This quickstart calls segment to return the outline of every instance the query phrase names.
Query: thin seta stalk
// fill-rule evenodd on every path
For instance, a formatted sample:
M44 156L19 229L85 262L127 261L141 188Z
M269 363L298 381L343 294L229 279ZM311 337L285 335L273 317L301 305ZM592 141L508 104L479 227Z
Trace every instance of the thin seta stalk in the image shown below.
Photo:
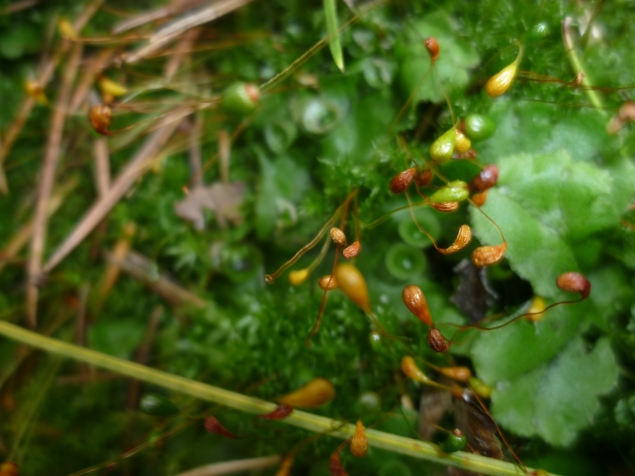
M6 322L0 322L0 334L8 338L37 348L56 355L67 357L177 392L244 412L255 414L269 413L276 408L276 404L168 373L45 336ZM369 445L381 449L475 472L489 475L512 476L521 476L525 474L517 465L470 453L458 452L450 454L443 453L437 446L431 443L369 429L366 433ZM280 421L314 432L323 432L340 439L349 439L355 432L354 425L296 410L286 418Z

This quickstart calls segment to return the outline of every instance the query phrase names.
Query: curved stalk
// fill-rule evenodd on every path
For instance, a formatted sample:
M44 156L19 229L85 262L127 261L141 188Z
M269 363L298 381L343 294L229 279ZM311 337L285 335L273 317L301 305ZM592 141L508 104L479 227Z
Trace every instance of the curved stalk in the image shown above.
M0 321L0 335L54 354L70 358L187 395L249 413L260 414L271 412L276 408L276 404L178 376L72 344L51 338L4 321ZM442 452L437 445L376 430L368 429L366 433L369 445L375 447L449 466L453 466L467 470L488 475L523 476L525 472L515 464L464 452L448 454ZM281 421L313 432L327 433L331 436L343 439L350 439L355 431L355 425L297 410Z

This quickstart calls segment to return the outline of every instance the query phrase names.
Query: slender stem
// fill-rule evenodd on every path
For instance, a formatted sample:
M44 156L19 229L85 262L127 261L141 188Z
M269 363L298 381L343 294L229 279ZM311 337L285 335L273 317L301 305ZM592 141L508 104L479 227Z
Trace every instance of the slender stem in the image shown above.
M603 109L602 101L597 92L590 88L591 85L585 72L580 59L573 44L571 29L571 25L572 21L571 17L567 17L563 20L562 27L562 33L565 50L567 56L575 73L582 72L584 76L581 84L585 87L584 90L589 100L593 105L596 110L600 111L603 115L606 114Z
M75 359L133 378L207 401L219 404L241 411L254 414L261 414L271 412L276 408L276 404L252 397L233 392L148 367L45 336L9 323L0 321L0 335L29 345L51 353ZM469 453L459 452L448 454L441 452L437 445L370 429L366 433L369 444L374 447L442 464L489 475L509 475L522 476L526 473L517 465ZM355 430L354 425L296 410L287 417L283 422L311 431L326 433L336 438L347 439L353 435Z

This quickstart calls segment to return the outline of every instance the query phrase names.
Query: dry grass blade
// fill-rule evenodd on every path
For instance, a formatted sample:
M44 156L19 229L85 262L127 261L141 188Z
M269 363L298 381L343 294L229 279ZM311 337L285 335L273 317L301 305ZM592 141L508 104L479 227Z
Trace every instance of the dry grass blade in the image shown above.
M168 44L182 34L191 29L219 18L249 3L254 0L217 0L213 5L196 12L174 22L164 27L152 36L149 40L148 44L137 51L124 58L124 62L133 63L142 59Z
M230 461L212 464L195 468L178 474L177 476L216 476L263 469L269 467L278 465L282 459L278 454L270 456L246 459Z
M108 143L106 138L101 137L96 139L93 144L93 151L95 163L95 182L99 197L104 197L107 193L110 187L110 161L109 156Z
M84 216L80 222L54 253L44 267L44 272L48 272L56 266L65 257L90 233L125 194L130 188L150 167L154 158L162 147L169 139L179 125L180 120L168 120L164 126L158 128L147 139L144 145L131 160L112 184L107 194L99 199ZM165 119L169 119L173 116L169 115Z
M178 14L182 11L190 8L194 8L203 3L206 0L174 0L168 5L151 11L145 12L121 22L113 28L112 33L117 34L136 28L145 24L166 18L172 15Z
M27 243L32 235L35 219L33 218L16 232L5 247L0 252L0 273L8 263L12 261ZM49 218L57 211L62 204L66 196L77 186L78 182L77 178L73 177L55 190L48 203L47 212Z
M149 259L144 256L134 252L129 252L123 260L114 261L113 255L107 253L107 259L117 265L125 272L142 282L173 305L192 305L196 307L205 307L209 304L205 300L186 290L167 277L160 274L157 276L155 265Z
M41 176L36 207L30 253L27 269L28 273L27 294L27 318L30 327L35 328L37 323L37 307L38 291L37 282L40 278L42 260L44 249L48 214L47 210L54 182L55 172L60 154L61 144L67 106L70 100L71 90L83 49L81 44L76 44L72 51L63 76L58 99L53 111Z
M99 52L93 57L86 61L83 70L83 75L81 79L75 87L72 99L69 108L69 114L75 114L87 97L91 87L93 85L98 74L110 64L114 57L115 51L113 48L107 48Z

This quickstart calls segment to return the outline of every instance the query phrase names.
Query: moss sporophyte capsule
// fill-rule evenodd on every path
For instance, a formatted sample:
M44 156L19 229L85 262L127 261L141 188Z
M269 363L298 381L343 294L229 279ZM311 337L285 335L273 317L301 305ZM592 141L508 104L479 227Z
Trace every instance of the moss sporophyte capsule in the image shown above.
M456 135L455 128L452 128L444 133L431 144L429 150L430 157L435 161L441 163L447 162L451 159L455 149L456 139Z
M463 122L463 131L467 137L468 137L473 141L480 141L485 140L493 136L496 130L496 124L492 119L487 116L478 114L469 114Z
M369 294L366 282L361 272L354 266L348 263L340 263L335 270L335 275L339 288L343 293L363 310L368 313L371 313Z
M461 180L457 180L450 182L444 187L438 190L433 194L431 195L429 199L431 203L459 202L467 199L469 195L469 188L467 183Z
M221 97L221 103L222 107L228 114L237 115L248 115L255 111L260 101L260 91L257 85L250 83L239 82L231 85L224 91Z
M463 435L461 431L456 429L449 434L445 441L440 444L440 449L446 453L450 453L462 450L465 446L467 441L465 435Z
M335 389L329 381L323 378L315 378L299 389L280 398L280 403L293 407L316 408L321 406L327 403L333 399L335 395Z
M417 286L413 284L406 285L402 292L402 299L407 308L420 320L428 326L432 326L433 322L423 291Z
M362 421L358 420L356 424L355 432L351 440L350 447L351 452L355 457L360 458L366 455L368 447L368 442L365 434L365 430Z
M515 61L504 68L498 73L491 77L487 82L485 86L485 90L488 96L495 98L505 93L512 85L515 79L520 61L522 57L522 48L518 42L519 52Z

